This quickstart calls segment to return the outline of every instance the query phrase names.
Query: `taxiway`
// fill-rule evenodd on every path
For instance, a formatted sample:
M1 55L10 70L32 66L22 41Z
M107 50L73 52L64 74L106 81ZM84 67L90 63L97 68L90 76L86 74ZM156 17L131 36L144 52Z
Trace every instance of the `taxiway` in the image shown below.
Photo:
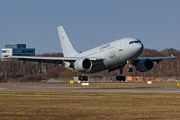
M40 83L30 84L14 84L2 83L4 84L0 84L0 91L34 91L51 92L119 92L136 93L180 93L180 87L115 87L111 86L113 87L89 86L72 86L68 84L64 84L60 86L59 87L57 83L45 84Z

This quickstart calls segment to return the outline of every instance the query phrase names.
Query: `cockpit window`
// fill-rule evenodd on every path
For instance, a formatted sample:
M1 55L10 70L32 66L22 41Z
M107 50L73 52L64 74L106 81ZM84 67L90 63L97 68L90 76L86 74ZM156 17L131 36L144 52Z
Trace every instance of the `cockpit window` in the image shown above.
M140 40L136 40L138 41L130 41L129 44L137 43L141 43Z

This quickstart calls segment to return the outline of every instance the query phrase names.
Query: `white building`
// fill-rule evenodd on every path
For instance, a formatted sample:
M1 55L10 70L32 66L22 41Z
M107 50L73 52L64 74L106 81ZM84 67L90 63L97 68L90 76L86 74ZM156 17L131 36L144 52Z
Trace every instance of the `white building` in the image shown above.
M26 48L26 44L8 44L10 45L6 45L5 48L2 49L2 53L1 56L2 58L10 56L32 56L30 55L34 56L35 54L35 48Z

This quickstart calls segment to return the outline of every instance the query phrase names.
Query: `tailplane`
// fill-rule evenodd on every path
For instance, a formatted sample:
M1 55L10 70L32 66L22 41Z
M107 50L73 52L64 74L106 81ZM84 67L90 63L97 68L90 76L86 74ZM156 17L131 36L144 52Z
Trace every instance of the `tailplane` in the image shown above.
M70 57L78 54L78 52L76 52L76 51L73 47L65 31L62 26L58 26L60 27L57 27L60 40L62 49L64 56L65 57Z

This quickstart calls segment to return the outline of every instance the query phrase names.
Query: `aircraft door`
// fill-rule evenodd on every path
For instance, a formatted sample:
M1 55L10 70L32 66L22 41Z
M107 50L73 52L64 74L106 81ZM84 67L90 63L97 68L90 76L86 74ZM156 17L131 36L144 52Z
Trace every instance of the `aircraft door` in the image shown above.
M119 46L119 51L123 51L123 46L124 40L121 40Z
M119 44L118 43L118 48L117 55L120 59L121 58L124 56L123 53L123 45L125 40L121 40Z

